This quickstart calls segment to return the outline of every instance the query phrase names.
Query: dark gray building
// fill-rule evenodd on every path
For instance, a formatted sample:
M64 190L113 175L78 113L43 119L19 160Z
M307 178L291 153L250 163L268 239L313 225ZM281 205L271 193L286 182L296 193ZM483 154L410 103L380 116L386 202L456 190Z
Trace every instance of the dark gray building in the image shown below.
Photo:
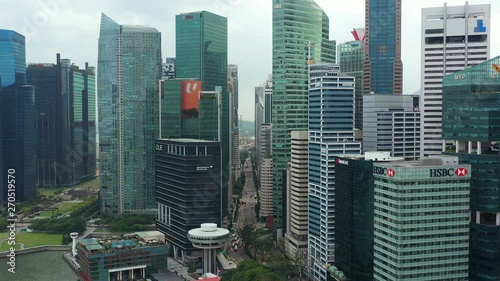
M189 230L197 228L203 223L215 223L220 226L222 221L221 214L222 209L221 192L221 150L219 142L188 139L157 139L156 144L156 186L158 215L157 222L157 229L165 234L166 241L175 259L180 259L186 263L198 260L201 256L201 251L193 247L187 236Z
M27 69L27 81L34 86L37 93L35 98L36 106L37 176L39 185L44 186L72 185L77 184L86 179L94 177L96 173L96 111L95 68L86 64L84 70L77 67L68 59L61 59L60 54L56 54L56 64L30 64Z

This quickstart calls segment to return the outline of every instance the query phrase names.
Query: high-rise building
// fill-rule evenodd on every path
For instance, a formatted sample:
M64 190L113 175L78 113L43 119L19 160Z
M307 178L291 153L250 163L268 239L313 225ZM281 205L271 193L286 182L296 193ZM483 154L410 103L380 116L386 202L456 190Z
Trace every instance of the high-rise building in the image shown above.
M157 139L156 144L156 181L158 210L157 229L165 234L167 243L173 256L187 264L191 261L196 262L203 252L193 246L187 235L190 230L198 227L202 223L209 222L220 225L222 221L221 212L221 151L219 142L190 139Z
M285 244L286 254L293 259L297 257L303 258L307 258L308 214L308 131L292 131L292 135L291 156L289 172L290 183L287 186L287 224L286 222L287 229L285 233Z
M272 152L272 124L261 124L260 130L260 134L261 138L259 151L255 153L259 153L261 161L260 164L260 172L259 177L260 187L258 191L259 193L260 212L259 216L262 218L266 218L272 216L273 208L273 178L272 169L273 165Z
M25 49L25 37L17 32L10 30L6 30L0 29L0 72L1 82L0 87L5 87L13 84L17 82L22 84L25 83L26 66Z
M220 126L221 130L222 167L223 171L222 176L222 193L229 195L229 186L231 183L231 150L232 128L231 123L232 110L229 106L232 104L228 90L227 49L227 18L206 11L186 13L176 16L176 78L193 78L202 81L202 91L219 91L221 96L221 122ZM222 203L223 213L226 213L228 206L228 196L224 195Z
M451 155L458 156L461 164L470 164L471 187L470 204L471 217L470 226L470 253L469 280L498 280L500 276L500 156L499 148L500 134L500 73L500 56L456 73L443 77L443 139L454 143L445 149Z
M347 75L355 77L355 128L361 130L363 129L363 78L364 52L364 29L354 29L353 34L355 40L339 44L337 48L338 52L338 61L341 72Z
M166 80L171 79L175 79L176 77L175 67L176 63L176 59L174 58L166 58L165 64L164 62L162 65L162 79Z
M437 155L441 154L444 144L442 136L442 81L443 77L485 61L489 58L490 36L490 4L478 5L469 5L467 1L464 6L454 6L448 7L445 2L444 7L428 8L422 9L422 18L421 89L421 98L420 107L422 119L421 150L421 156Z
M263 99L263 123L268 124L272 124L272 96L273 92L272 85L272 80L269 79L265 84L264 88Z
M239 140L240 133L239 126L239 115L238 111L239 97L238 91L239 93L238 69L237 65L228 65L228 92L232 94L232 114L231 118L232 122L232 134L231 132L232 139L231 144L232 148L231 158L232 156L232 182L236 181L240 174L240 163ZM232 190L229 190L228 194L230 198L232 195Z
M308 254L310 258L310 276L316 281L326 281L328 276L327 269L333 264L335 256L335 162L336 156L349 155L359 155L361 151L361 143L355 142L354 133L354 118L355 78L341 74L339 66L330 64L317 64L310 66L309 109L309 150L308 177L309 187L308 200L309 204L308 215L309 222L308 233Z
M25 85L26 68L25 61L25 36L11 30L0 30L0 170L0 204L7 202L8 196L17 202L33 198L37 195L36 172L36 161L35 96L34 87ZM9 187L13 179L15 183L15 189ZM15 191L15 199L10 195Z
M89 67L87 63L84 70L76 66L68 59L62 59L58 53L55 64L31 64L27 67L26 74L28 83L35 87L36 95L35 99L37 121L37 169L38 185L43 186L74 185L86 179L94 177L96 173L96 101L95 68Z
M171 80L160 80L160 134L161 138L185 138L198 139L212 141L220 141L220 110L221 104L220 97L220 93L215 91L201 91L201 82L197 80L187 79L175 79Z
M395 162L384 164L378 163L374 164L373 172L375 180L374 187L374 264L373 268L375 281L405 280L468 280L469 244L469 227L470 215L469 211L470 181L470 165L458 164L458 158L441 156L440 158L422 158L417 162Z
M366 34L364 72L363 77L363 94L367 94L374 93L380 95L402 95L403 85L403 65L401 59L401 0L365 0L365 26Z
M390 152L393 157L402 157L409 161L417 161L420 157L420 132L421 128L420 123L420 113L414 104L414 97L410 95L395 96L377 95L366 95L362 97L364 102L363 111L363 151L368 152L378 151L381 152Z
M347 156L337 158L335 169L335 193L336 201L335 210L336 220L335 227L336 231L335 236L335 265L330 271L335 276L334 280L350 280L369 281L373 280L374 203L374 187L373 164L378 162L401 161L405 159L391 157L389 152L367 152L363 155Z
M154 152L155 140L158 136L158 112L159 108L158 87L162 69L161 48L161 34L154 28L141 26L121 25L102 13L100 30L98 60L98 96L100 148L100 179L101 183L100 196L100 212L113 215L146 213L155 215L156 211L155 197L156 199L155 183Z
M291 131L302 130L308 130L308 66L312 63L336 63L336 42L329 39L329 19L325 12L313 0L273 0L273 72L272 76L273 88L272 114L273 132L273 216L275 229L282 229L283 211L282 197L283 171L287 170L290 157L291 141Z

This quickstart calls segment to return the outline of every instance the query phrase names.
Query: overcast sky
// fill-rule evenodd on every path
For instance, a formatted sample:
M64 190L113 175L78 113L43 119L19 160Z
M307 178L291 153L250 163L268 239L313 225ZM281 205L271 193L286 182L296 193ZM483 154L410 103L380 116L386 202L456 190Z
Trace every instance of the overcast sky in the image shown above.
M83 66L86 61L95 66L97 62L97 42L99 34L100 12L105 13L120 24L134 24L155 27L162 33L162 57L175 56L175 15L186 12L205 10L228 17L228 63L239 65L240 95L240 112L245 120L254 120L254 87L261 85L272 71L272 0L144 0L88 0L84 1L60 0L0 0L0 29L12 29L27 36L27 62L55 62L55 53L61 53L62 57L70 59L79 66ZM403 28L402 37L402 49L404 69L404 92L409 94L418 90L420 82L420 50L421 8L443 6L444 0L403 0L402 9ZM364 27L364 8L365 0L316 0L330 18L330 37L339 43L352 40L350 32L353 27ZM500 32L494 28L500 26L500 3L496 0L469 0L469 4L492 4L491 57L500 56ZM449 0L448 5L463 5L465 1Z

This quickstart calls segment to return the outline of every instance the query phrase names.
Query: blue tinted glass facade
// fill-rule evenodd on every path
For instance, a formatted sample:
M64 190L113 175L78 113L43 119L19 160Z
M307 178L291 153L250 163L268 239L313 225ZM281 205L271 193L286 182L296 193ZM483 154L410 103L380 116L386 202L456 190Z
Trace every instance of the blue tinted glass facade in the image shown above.
M14 84L16 81L20 83L25 83L25 70L26 66L25 53L25 37L17 32L10 30L4 30L0 29L0 76L1 82L0 86L3 87Z
M8 87L0 87L0 119L2 131L0 133L3 147L2 158L0 161L3 165L2 174L3 180L1 184L2 196L5 200L7 193L7 186L8 170L12 168L16 172L10 175L15 176L16 196L16 201L28 200L36 196L36 141L35 118L35 94L34 87L23 85L15 84Z
M401 0L367 0L367 7L366 27L367 35L367 49L365 62L364 79L364 93L376 92L376 94L389 95L398 95L402 94L402 73L401 50Z
M155 140L158 135L158 113L159 109L158 86L161 75L162 64L161 53L161 34L154 28L139 26L120 25L103 14L101 20L101 24L98 54L98 99L100 142L101 211L110 214L132 214L147 213L151 214L156 213L154 175L154 152Z

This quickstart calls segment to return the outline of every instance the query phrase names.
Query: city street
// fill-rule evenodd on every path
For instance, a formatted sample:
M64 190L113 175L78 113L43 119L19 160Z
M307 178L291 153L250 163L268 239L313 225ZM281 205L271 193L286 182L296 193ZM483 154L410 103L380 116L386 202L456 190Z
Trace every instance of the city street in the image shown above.
M245 224L254 225L257 221L255 217L255 205L257 201L256 196L256 188L253 179L253 174L252 165L250 159L247 159L244 165L244 171L246 179L242 197L240 200L240 205L238 213L238 218L235 224L237 227L237 229L242 229ZM234 252L230 250L228 252L229 257L235 262L238 263L244 260L249 258L244 251L243 247L238 247L238 251ZM238 239L242 239L238 237Z

